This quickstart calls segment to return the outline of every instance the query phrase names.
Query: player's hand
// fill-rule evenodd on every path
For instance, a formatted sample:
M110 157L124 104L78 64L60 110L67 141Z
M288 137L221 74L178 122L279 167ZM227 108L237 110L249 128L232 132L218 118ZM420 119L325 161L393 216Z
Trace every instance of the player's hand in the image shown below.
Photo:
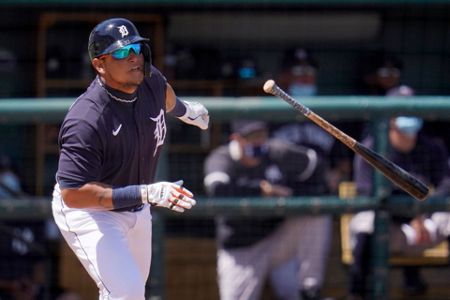
M420 217L415 217L410 223L411 227L415 230L416 234L416 239L415 244L418 245L423 245L431 242L431 236L428 230L425 225L425 221L424 218Z
M184 212L185 209L191 209L197 202L192 198L193 196L192 192L182 186L183 181L181 180L174 183L168 182L160 182L148 185L144 185L146 196L147 202L152 205L165 207L178 212Z
M208 111L203 104L196 102L183 101L186 107L186 114L178 118L188 124L197 126L198 127L203 130L205 130L208 128L209 120L209 115Z
M288 187L275 184L272 184L266 180L261 180L260 185L262 196L267 197L287 197L292 196L293 192L291 188Z

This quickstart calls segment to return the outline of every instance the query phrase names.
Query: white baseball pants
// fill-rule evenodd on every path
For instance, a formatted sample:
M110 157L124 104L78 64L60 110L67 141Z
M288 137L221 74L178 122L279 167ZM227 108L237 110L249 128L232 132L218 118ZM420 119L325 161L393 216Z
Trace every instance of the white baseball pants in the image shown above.
M67 243L74 252L99 289L99 300L145 300L145 284L149 275L151 260L151 250L152 228L150 208L147 204L142 210L135 212L115 212L96 209L74 209L67 207L61 197L59 186L56 185L53 194L52 208L55 221Z

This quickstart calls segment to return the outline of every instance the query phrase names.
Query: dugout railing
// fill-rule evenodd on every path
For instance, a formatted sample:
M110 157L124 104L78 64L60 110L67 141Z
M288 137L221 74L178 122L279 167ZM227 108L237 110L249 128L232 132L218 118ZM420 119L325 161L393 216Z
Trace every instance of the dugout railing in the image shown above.
M336 196L316 197L277 198L272 201L258 201L258 198L248 198L231 201L224 199L199 198L197 206L189 213L178 215L162 210L156 211L154 219L154 242L151 278L147 287L152 299L164 299L164 293L164 221L168 218L211 218L218 214L229 214L250 217L254 215L274 215L330 213L336 215L368 209L376 210L375 230L373 286L373 299L388 299L389 275L388 232L389 213L433 211L450 211L450 197L430 198L425 201L420 202L408 197L388 197L389 192L386 179L378 172L374 175L375 192L373 197L359 197L343 199ZM376 149L381 155L387 151L387 120L390 116L398 114L411 114L423 117L426 121L445 122L450 120L450 97L410 97L406 102L404 98L341 96L339 97L319 97L304 99L302 102L314 111L331 122L350 120L369 122L377 140ZM244 98L198 98L194 99L203 102L209 109L212 123L225 123L237 118L252 118L264 119L272 122L291 121L306 121L285 103L272 97ZM45 123L56 124L61 122L73 99L46 98L48 99L3 99L0 103L0 124L12 125ZM47 197L31 198L18 201L14 199L0 201L0 220L45 219L51 217L50 202L50 195ZM160 174L167 174L167 160L163 159L160 168Z

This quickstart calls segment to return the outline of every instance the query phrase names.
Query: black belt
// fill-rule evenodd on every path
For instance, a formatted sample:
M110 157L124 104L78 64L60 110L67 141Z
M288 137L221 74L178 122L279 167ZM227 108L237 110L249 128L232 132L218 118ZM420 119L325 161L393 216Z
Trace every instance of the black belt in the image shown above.
M140 211L144 208L144 204L142 203L143 204L139 204L135 206L124 208L116 209L111 211L120 212L126 212L124 211L132 212L136 212Z

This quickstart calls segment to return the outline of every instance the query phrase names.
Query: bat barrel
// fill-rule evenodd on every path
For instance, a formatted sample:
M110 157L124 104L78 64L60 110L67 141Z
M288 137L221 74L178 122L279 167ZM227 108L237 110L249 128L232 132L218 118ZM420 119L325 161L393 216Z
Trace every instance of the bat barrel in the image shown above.
M429 188L423 183L417 179L409 173L394 163L368 148L361 144L357 142L354 147L354 151L364 158L371 165L378 170L391 181L397 185L412 196L419 200L425 200L429 192Z

